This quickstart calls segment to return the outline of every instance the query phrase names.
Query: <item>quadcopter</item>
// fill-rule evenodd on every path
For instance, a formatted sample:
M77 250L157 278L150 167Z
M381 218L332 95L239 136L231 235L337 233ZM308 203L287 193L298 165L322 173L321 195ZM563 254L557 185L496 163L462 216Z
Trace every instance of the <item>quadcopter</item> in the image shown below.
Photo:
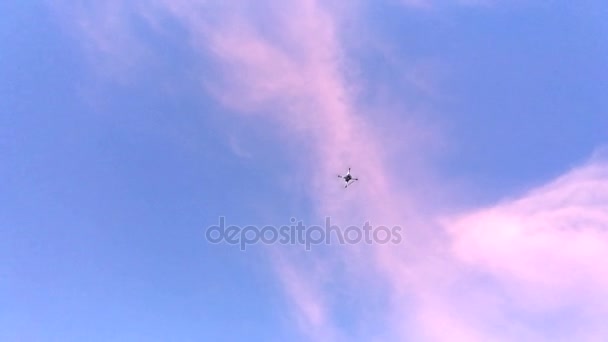
M350 173L350 168L348 168L346 175L342 176L343 175L338 175L338 177L343 179L345 181L345 185L344 188L346 188L355 181L359 180L357 179L359 178L354 178Z

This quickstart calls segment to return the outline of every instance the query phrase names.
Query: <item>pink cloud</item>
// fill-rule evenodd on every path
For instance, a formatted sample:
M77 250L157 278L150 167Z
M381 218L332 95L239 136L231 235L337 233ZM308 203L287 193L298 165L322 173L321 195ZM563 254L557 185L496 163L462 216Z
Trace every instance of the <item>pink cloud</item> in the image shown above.
M595 163L573 171L541 188L536 189L519 199L505 202L494 207L464 215L448 225L453 241L453 251L458 259L495 277L505 285L506 289L521 306L531 310L540 311L555 309L565 305L592 305L601 311L608 312L608 300L597 301L601 298L608 299L608 267L597 261L608 258L608 166L604 163Z
M358 95L347 73L349 63L340 42L339 21L330 10L317 1L295 1L279 12L267 14L273 18L272 27L282 28L270 36L263 33L250 18L231 15L228 21L211 27L200 24L200 19L189 18L192 35L197 37L196 46L213 55L224 72L209 88L220 101L230 108L279 122L284 131L279 137L290 140L306 140L309 158L303 166L307 182L312 181L310 195L314 196L318 211L323 216L330 215L335 222L342 225L349 223L363 224L365 218L375 218L375 224L400 222L403 216L415 210L407 205L410 194L390 192L391 177L385 172L386 148L391 142L380 137L376 127L352 99ZM344 289L350 288L354 292L362 290L350 280L358 279L375 286L383 286L366 277L371 273L382 274L382 266L377 264L376 258L383 258L385 252L353 247L331 254L331 262L314 253L306 255L306 262L294 263L291 254L283 255L284 261L278 267L278 274L292 303L302 332L315 340L335 340L341 335L333 324L333 314L342 304L330 301L331 294L318 275L343 279L338 285ZM357 184L357 191L344 192L334 175L350 165L365 181ZM417 136L422 127L412 127L399 136L400 143L407 143L407 136ZM405 177L417 168L413 161L409 168L399 173ZM360 269L361 264L371 266L371 272ZM189 16L191 11L184 7L182 16ZM348 198L349 207L344 208L344 195ZM339 272L336 265L344 265L344 269Z
M608 256L608 165L606 161L595 158L588 163L539 188L530 191L519 198L506 200L488 208L470 210L455 216L443 217L437 224L430 220L417 222L418 228L431 231L433 236L416 235L401 249L378 248L376 267L384 271L385 280L390 286L392 328L399 330L401 338L428 341L551 341L555 340L600 341L608 332L602 319L608 312L608 269L602 261Z

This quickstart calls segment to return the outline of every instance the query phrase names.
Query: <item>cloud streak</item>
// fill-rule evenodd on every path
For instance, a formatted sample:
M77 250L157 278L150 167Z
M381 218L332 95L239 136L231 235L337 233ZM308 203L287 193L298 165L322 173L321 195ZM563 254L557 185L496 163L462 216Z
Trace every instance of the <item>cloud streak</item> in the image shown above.
M557 312L567 313L568 318L559 324L571 334L570 340L584 340L606 335L606 331L597 319L608 314L608 268L599 261L608 257L608 164L603 161L593 161L588 164L572 171L552 182L532 191L518 199L505 202L490 208L469 213L453 220L446 225L453 239L452 249L456 259L499 283L505 299L509 299L511 308L531 316L548 317ZM586 333L577 331L584 327Z

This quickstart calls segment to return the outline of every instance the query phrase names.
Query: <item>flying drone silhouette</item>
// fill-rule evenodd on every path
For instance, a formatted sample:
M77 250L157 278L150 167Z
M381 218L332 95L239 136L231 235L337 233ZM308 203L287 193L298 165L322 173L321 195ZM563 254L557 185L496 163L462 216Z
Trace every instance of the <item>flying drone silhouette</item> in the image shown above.
M354 177L350 174L351 169L349 167L348 170L346 174L344 175L338 175L338 177L343 179L345 183L344 188L346 188L350 185L356 181L360 180L359 179Z

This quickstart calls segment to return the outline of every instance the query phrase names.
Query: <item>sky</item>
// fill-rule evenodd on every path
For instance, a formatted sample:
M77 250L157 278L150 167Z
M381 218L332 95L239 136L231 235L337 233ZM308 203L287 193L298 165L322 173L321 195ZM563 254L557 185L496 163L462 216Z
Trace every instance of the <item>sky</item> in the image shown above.
M168 0L128 1L4 0L0 6L0 341L605 341L608 337L608 130L608 8L602 0L565 1L435 0L322 1L318 0ZM208 242L206 232L221 220L237 227L293 224L322 225L327 218L341 229L365 224L401 227L402 240L394 244L321 244L307 250L303 244L256 243L241 251L237 245ZM350 168L360 180L345 189L337 176Z

